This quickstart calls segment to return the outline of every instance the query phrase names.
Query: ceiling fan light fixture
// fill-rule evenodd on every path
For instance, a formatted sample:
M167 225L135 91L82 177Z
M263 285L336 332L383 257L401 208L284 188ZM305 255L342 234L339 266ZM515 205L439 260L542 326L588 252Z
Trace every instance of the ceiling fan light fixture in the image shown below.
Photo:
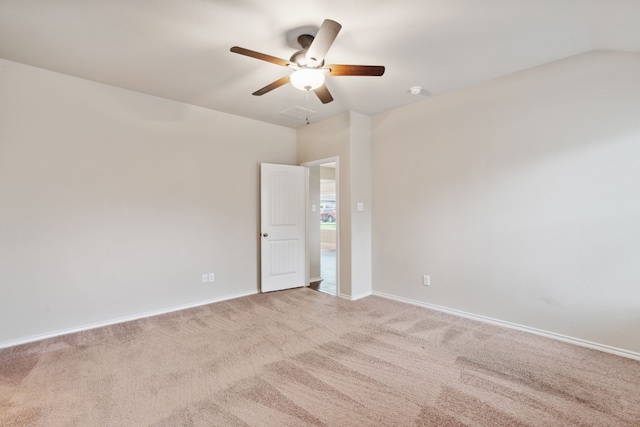
M301 69L292 73L290 77L291 84L296 88L300 90L307 91L316 89L323 85L325 80L325 75L323 69Z
M308 92L312 90L323 105L332 102L333 98L328 88L324 83L326 75L337 76L382 76L385 70L385 66L338 64L325 66L325 56L342 28L341 24L326 18L317 30L307 29L300 31L302 27L287 34L287 39L290 43L295 34L297 43L302 49L297 51L287 60L236 46L231 47L231 52L254 58L284 67L289 67L296 71L271 83L251 94L255 96L261 96L290 82L295 88Z

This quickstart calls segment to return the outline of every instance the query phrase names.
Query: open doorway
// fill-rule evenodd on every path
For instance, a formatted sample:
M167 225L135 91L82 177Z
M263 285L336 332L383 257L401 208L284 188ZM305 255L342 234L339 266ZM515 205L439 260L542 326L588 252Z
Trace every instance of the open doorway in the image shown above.
M320 171L320 247L321 252L320 263L320 268L322 280L317 287L319 291L335 295L337 295L337 273L336 269L337 263L337 230L338 222L336 189L335 162L319 165Z
M308 170L308 190L309 202L307 230L309 284L312 289L333 295L339 295L339 233L338 172L338 160L336 158L303 164Z

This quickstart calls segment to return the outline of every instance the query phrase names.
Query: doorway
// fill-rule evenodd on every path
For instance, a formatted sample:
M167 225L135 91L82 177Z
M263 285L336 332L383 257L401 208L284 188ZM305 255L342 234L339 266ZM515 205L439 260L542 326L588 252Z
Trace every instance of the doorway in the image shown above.
M335 162L319 165L320 171L320 248L321 252L320 263L320 268L322 280L318 287L319 291L335 295L337 295L337 273L336 269L337 263L337 228L338 224L335 169Z
M308 169L308 204L307 227L309 285L313 289L332 295L339 295L339 227L338 168L338 158L331 158L303 164Z

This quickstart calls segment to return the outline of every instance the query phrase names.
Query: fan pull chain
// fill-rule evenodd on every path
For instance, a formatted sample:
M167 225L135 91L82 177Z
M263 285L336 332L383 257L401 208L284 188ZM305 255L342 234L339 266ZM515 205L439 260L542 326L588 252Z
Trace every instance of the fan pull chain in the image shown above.
M306 99L307 109L310 110L311 110L311 108L309 96L310 96L309 94L310 90L306 90L306 95L305 93ZM305 116L305 120L307 125L311 124L310 123L308 116Z

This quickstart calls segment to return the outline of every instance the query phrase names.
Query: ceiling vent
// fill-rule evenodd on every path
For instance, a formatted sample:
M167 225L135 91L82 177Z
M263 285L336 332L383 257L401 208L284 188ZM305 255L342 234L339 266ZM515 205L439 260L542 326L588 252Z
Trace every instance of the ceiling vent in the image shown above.
M295 119L299 120L303 120L307 119L316 113L315 111L298 106L293 106L279 112L278 114Z

